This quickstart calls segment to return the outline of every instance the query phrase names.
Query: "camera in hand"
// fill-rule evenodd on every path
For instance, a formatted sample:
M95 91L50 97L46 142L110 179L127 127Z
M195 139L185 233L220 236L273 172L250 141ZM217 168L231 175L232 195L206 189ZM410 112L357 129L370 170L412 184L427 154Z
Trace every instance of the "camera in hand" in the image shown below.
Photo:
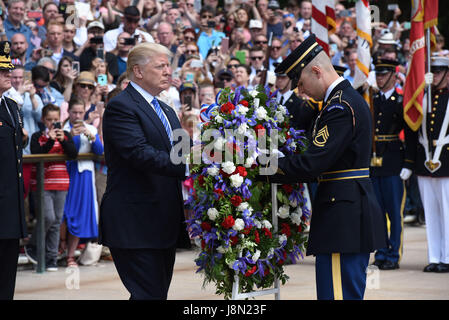
M186 110L187 111L193 110L192 109L192 96L190 95L185 95L183 101L184 99L184 104L186 104L187 105Z
M124 38L124 43L122 44L127 45L135 45L136 41L137 40L133 37L131 38Z
M209 20L207 23L208 28L215 28L216 26L216 22L213 20Z
M92 44L103 44L103 37L99 36L97 36L92 38L91 37L90 42Z
M53 126L55 130L56 129L61 129L62 128L61 123L62 122L54 122Z

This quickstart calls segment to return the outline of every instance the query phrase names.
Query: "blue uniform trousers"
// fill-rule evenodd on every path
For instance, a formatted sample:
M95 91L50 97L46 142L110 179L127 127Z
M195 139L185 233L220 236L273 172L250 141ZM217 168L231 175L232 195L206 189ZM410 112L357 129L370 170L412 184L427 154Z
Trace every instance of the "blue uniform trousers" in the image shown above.
M316 254L316 276L317 300L363 300L366 284L366 270L368 265L370 253L334 253L330 254Z
M402 257L403 245L403 215L406 197L406 190L403 182L399 176L388 176L386 177L371 177L374 189L381 209L384 214L383 216L385 220L385 232L388 247L377 250L375 257L376 260L383 261L387 260L395 263L399 263ZM388 236L387 220L386 220L387 214L390 221L390 232Z

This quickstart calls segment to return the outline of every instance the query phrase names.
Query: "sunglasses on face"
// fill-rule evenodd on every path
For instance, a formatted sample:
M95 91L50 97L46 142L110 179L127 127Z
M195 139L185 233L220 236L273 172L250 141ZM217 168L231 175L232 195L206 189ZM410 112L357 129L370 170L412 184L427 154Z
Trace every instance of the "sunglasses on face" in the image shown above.
M259 44L257 45L264 44L268 44L268 41L255 41L255 44Z
M232 78L228 77L224 77L220 78L220 81L224 81L223 82L225 81L228 82L232 81Z
M193 41L196 39L192 37L185 37L183 38L187 41Z
M195 50L186 50L185 52L188 54L197 53L197 51Z
M34 87L37 89L41 89L47 86L48 85L40 85L36 83L34 83Z
M214 17L211 15L205 15L200 18L204 19L211 19Z
M249 58L254 61L257 60L261 60L264 58L261 56L256 56Z
M79 88L85 88L83 89L87 88L91 90L95 89L94 88L94 87L93 85L83 84L77 84L81 87Z
M280 50L281 48L282 47L278 47L272 46L271 48L275 50Z
M229 69L234 68L236 68L240 65L238 64L231 64L227 65L228 70Z

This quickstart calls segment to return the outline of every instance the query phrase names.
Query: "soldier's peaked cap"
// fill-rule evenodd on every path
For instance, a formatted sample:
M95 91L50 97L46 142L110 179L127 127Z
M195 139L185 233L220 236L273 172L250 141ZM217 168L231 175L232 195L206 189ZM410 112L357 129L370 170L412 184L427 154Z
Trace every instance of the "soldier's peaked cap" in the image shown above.
M308 63L310 63L323 49L318 43L314 34L312 34L304 41L292 52L276 67L275 72L277 74L287 74L290 79L299 79L302 71Z
M396 71L396 68L399 64L399 62L395 60L384 59L378 58L380 59L376 59L374 63L375 67L375 72L380 74L389 72L394 71Z

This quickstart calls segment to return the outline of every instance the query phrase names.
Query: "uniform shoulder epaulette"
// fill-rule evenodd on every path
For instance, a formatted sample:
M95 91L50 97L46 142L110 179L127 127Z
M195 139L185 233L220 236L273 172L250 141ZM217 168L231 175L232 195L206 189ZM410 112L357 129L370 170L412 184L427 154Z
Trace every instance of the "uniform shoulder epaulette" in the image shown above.
M326 105L323 109L329 112L330 111L336 109L344 110L345 109L343 105L345 104L350 107L348 103L343 100L342 99L342 95L343 91L341 89L334 93L334 94L328 101Z
M316 110L321 111L323 104L323 102L321 101L317 101L312 98L308 98L310 99L307 99L307 105L313 109L314 110Z

